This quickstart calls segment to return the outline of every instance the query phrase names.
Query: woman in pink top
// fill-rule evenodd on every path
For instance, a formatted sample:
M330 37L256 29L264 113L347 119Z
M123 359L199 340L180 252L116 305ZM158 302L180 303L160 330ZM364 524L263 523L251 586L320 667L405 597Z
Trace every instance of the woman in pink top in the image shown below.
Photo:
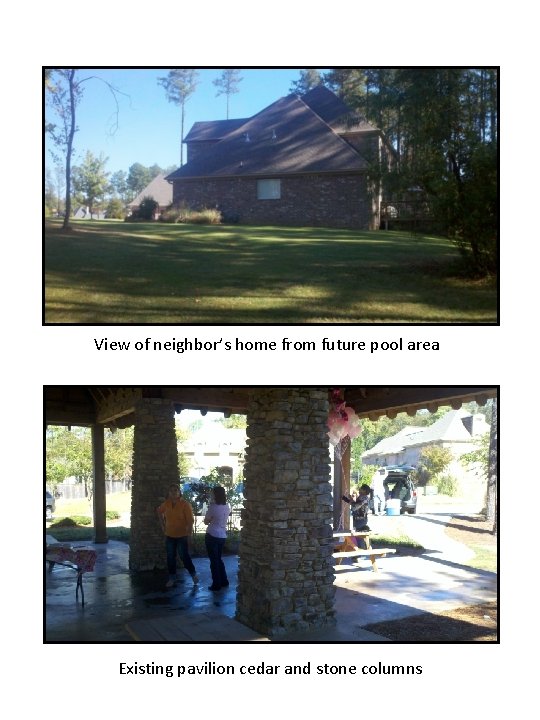
M208 589L212 591L217 591L229 585L229 583L222 557L222 553L226 538L227 521L230 513L230 508L226 501L225 491L223 487L217 486L212 489L212 499L213 499L204 518L204 522L207 526L205 538L205 543L210 564L212 579L212 584Z

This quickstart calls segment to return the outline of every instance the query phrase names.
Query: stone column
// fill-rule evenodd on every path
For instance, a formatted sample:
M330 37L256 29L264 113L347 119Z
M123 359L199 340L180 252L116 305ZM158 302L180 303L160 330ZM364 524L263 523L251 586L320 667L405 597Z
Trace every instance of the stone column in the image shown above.
M158 569L164 569L166 565L164 538L154 509L165 499L170 484L179 482L178 456L174 417L174 406L170 401L159 399L142 399L135 405L135 417L132 486L131 529L130 557L129 562L130 569L138 571Z
M91 430L92 436L93 478L93 502L94 524L94 543L108 543L106 524L106 498L105 475L104 440L104 427L101 425L93 425Z
M286 632L315 629L335 623L332 546L332 499L330 481L327 427L328 401L326 388L262 388L255 391L248 412L248 443L244 476L245 503L242 513L242 538L240 547L237 605L237 620L265 635L278 636Z

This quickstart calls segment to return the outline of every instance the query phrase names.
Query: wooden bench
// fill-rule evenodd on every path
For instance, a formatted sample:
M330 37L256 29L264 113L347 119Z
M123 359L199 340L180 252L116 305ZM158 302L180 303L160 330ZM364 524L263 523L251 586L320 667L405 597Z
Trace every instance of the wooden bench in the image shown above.
M364 549L358 548L354 550L342 551L335 551L332 556L338 560L338 564L339 566L344 558L365 557L369 557L371 561L373 570L377 573L378 569L376 562L376 557L383 557L389 554L395 553L396 549L382 548L374 548Z

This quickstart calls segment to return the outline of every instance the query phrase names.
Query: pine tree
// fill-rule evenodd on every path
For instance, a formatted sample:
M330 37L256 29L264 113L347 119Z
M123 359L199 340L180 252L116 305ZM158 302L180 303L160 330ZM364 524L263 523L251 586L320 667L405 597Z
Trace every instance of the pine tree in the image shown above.
M213 84L219 89L215 96L226 95L226 118L229 119L229 112L230 96L239 92L239 84L243 79L240 75L240 70L236 69L225 69L219 77L213 80Z
M166 77L159 78L158 83L164 87L168 101L180 106L181 110L181 127L180 150L180 166L183 166L183 148L185 113L185 106L187 101L195 91L198 84L199 71L192 69L181 69L170 70Z

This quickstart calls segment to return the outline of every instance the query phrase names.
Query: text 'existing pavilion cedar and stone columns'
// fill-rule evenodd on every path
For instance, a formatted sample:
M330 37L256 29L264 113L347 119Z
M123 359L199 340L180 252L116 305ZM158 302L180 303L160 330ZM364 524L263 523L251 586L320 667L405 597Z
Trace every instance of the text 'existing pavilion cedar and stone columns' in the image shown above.
M261 633L274 637L286 632L311 630L335 623L332 547L332 509L327 428L328 408L328 388L263 388L254 391L248 411L248 446L246 454L244 485L245 500L242 515L242 538L239 557L237 609L236 619Z

